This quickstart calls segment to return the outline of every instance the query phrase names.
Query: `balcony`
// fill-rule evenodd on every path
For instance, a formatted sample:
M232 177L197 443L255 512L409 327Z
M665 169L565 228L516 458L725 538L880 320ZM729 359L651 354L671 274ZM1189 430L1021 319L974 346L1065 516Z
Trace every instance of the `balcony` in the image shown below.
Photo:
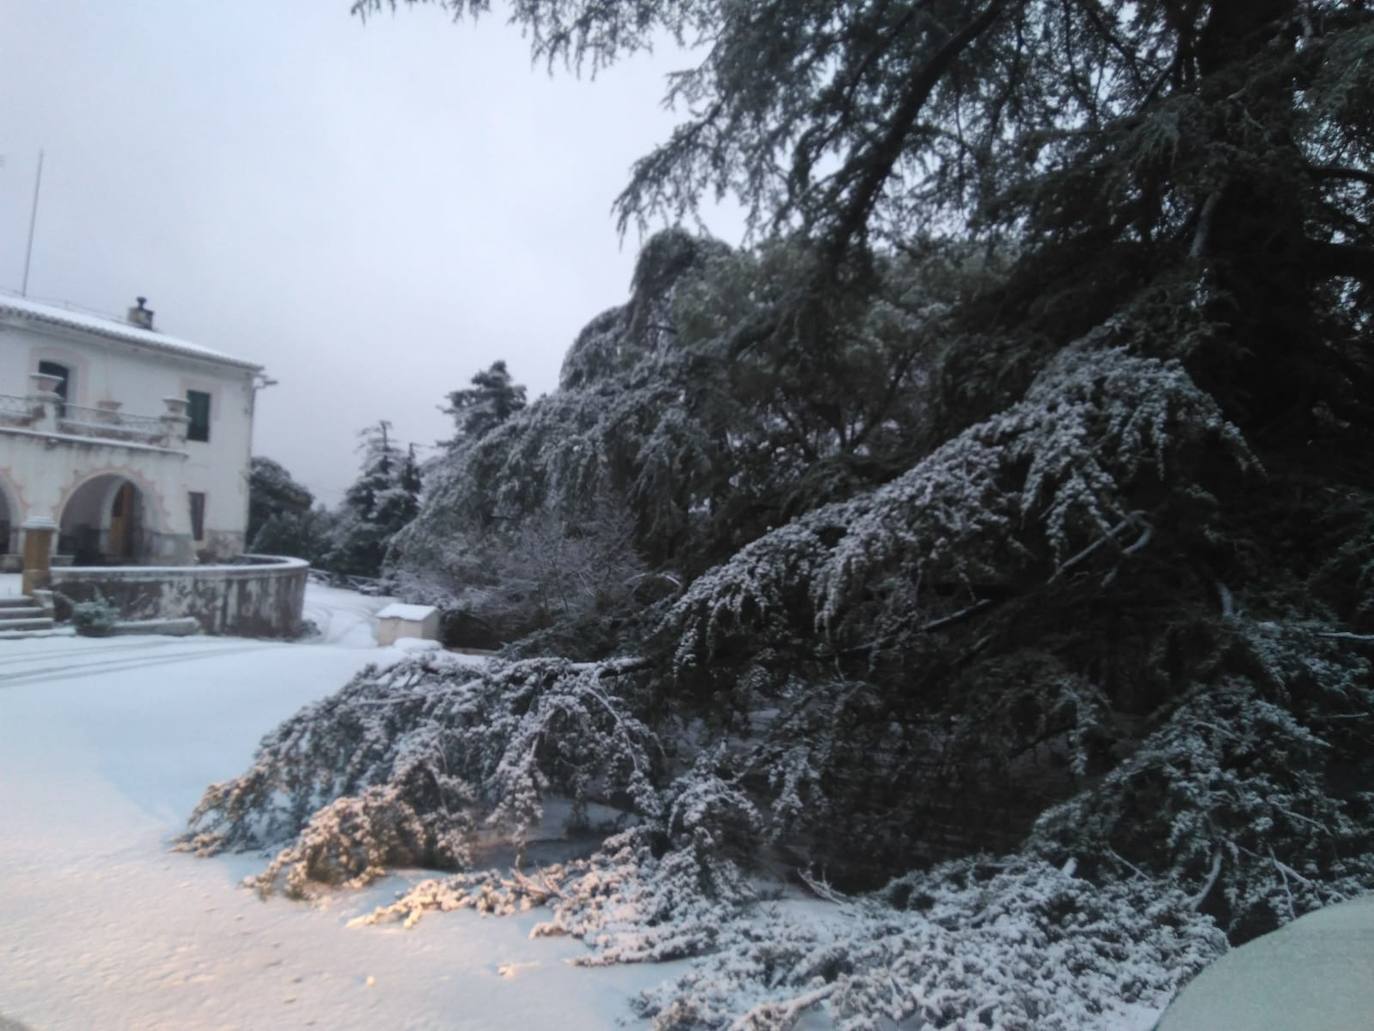
M185 443L188 420L186 414L187 401L181 398L164 398L166 409L162 415L140 415L121 412L120 402L106 401L93 408L70 404L55 392L57 379L43 374L32 374L34 385L28 395L0 395L0 432L11 429L51 436L85 438L95 441L177 449Z
M34 407L29 398L25 397L8 395L0 395L0 426L13 426L20 427L29 425L34 419Z
M168 428L161 417L126 414L111 406L88 408L63 403L57 419L59 433L108 440L127 441L160 446L167 444Z

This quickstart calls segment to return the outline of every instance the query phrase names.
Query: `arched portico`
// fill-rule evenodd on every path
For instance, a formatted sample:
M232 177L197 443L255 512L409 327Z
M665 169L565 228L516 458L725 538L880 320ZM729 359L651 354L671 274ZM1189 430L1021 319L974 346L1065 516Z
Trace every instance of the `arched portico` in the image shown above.
M76 565L136 564L147 558L149 535L149 505L142 489L132 480L117 473L95 475L81 484L70 494L63 506L59 522L58 553L72 555Z

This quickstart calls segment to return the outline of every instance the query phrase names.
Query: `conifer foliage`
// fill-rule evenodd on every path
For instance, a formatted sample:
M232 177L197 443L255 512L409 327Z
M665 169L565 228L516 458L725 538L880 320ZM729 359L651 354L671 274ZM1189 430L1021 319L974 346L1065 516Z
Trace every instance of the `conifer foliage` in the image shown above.
M688 213L713 192L732 192L754 216L755 239L741 251L676 228L645 241L627 303L594 318L570 346L558 391L521 408L502 367L451 398L460 433L431 468L423 505L392 546L392 570L437 598L470 605L474 571L527 549L570 556L559 572L481 582L482 591L571 598L557 619L504 625L511 658L482 671L427 658L368 673L269 734L247 774L209 790L194 816L187 847L279 849L261 888L362 880L403 862L449 870L374 916L412 921L429 910L548 908L548 930L581 936L591 962L701 958L638 1005L659 1028L785 1028L821 1008L841 1027L1113 1027L1159 1005L1218 952L1316 907L1374 887L1374 464L1374 206L1374 8L1336 0L896 0L892 2L515 0L507 7L543 58L597 68L668 33L703 45L669 87L681 124L636 166L618 205L624 220ZM556 799L586 828L596 806L618 815L580 856L541 868L485 869L484 833L522 844ZM829 918L792 918L796 887L827 902ZM456 14L487 11L478 0L434 0ZM363 14L395 4L356 0Z
M375 578L381 571L387 548L394 536L414 518L418 510L421 476L413 445L404 451L391 440L391 423L383 420L362 431L359 449L363 456L359 476L347 490L333 530L333 545L321 564L332 571Z
M525 387L513 383L504 361L497 360L489 369L477 372L472 378L470 387L450 393L447 413L454 417L460 435L465 438L477 440L525 407Z
M321 560L330 547L331 519L323 507L313 509L314 497L309 490L294 480L285 468L270 458L254 456L251 463L249 482L249 518L246 534L249 550L262 554L291 556L313 561Z

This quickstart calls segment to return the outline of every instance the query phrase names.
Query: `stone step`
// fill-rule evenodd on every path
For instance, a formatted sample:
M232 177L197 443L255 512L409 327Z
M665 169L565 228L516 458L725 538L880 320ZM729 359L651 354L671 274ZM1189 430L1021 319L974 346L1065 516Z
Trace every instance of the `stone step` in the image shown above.
M76 637L74 629L69 626L52 626L47 628L25 631L14 631L6 630L0 631L0 641L7 641L29 639L37 639L63 637Z
M52 630L54 625L51 618L39 618L17 619L0 621L0 634L7 634L13 631L33 631Z
M6 596L0 597L0 610L17 607L29 607L36 604L31 596L16 595L14 596Z
M15 620L38 618L47 615L42 607L35 605L11 606L0 607L0 625Z

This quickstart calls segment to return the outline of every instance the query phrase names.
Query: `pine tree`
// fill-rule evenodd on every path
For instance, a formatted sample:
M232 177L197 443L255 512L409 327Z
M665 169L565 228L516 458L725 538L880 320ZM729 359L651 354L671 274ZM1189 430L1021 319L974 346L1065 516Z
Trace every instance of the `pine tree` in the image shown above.
M363 456L359 476L345 493L345 501L357 518L366 521L376 521L379 501L395 482L401 463L400 451L390 442L391 423L382 419L375 425L361 430L359 448Z
M445 411L454 418L461 441L476 441L523 409L526 405L525 386L514 384L503 359L491 364L489 369L477 372L471 379L472 387L451 392L448 396L449 404Z
M310 510L315 500L309 490L294 480L284 466L265 456L252 456L249 477L249 517L246 535L251 542L263 525L273 516L300 515Z
M392 441L390 422L383 420L362 431L359 448L363 456L359 476L346 492L335 530L335 544L323 562L333 571L374 578L380 574L388 545L394 536L415 517L419 505L420 475L412 447L403 453Z
M249 484L249 521L246 533L249 549L256 553L297 557L315 563L324 558L331 547L332 520L323 507L312 508L314 498L309 490L294 480L285 468L269 458L253 456Z

